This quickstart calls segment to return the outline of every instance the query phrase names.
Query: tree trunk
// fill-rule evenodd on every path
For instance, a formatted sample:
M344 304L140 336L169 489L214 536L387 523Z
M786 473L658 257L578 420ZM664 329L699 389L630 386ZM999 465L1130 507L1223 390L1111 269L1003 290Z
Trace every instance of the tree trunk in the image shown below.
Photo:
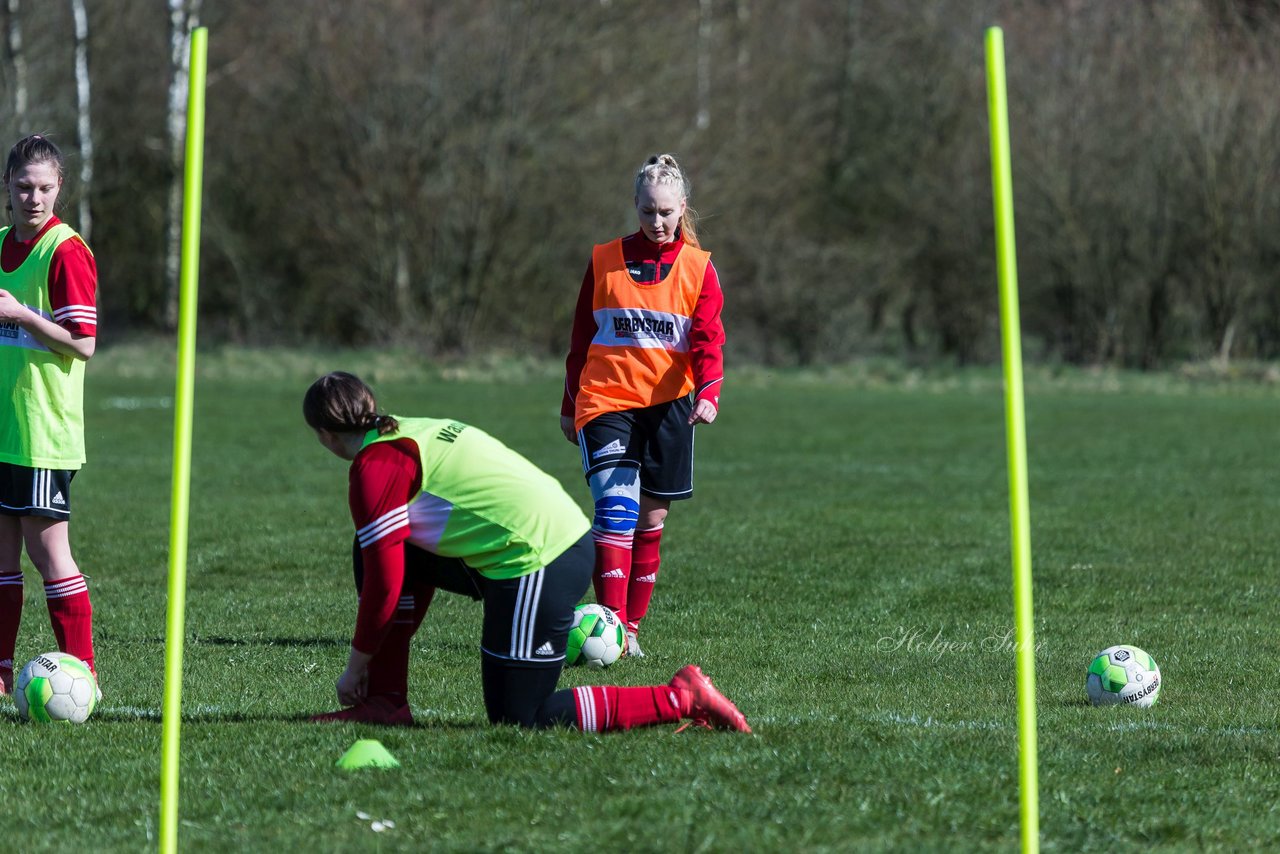
M83 0L70 0L75 22L75 66L78 118L77 124L80 149L80 187L78 231L85 241L89 242L92 228L90 201L93 177L94 158L90 108L90 81L88 48L89 28L88 19Z
M740 138L745 138L748 127L747 117L750 87L749 85L751 60L750 49L750 21L751 15L750 0L736 0L736 12L739 36L735 66L736 81L735 127Z
M19 20L20 0L7 0L7 45L8 61L14 78L14 119L20 133L26 134L28 100L27 71Z
M167 128L169 141L170 181L167 215L164 275L165 283L164 326L171 331L176 329L178 320L184 162L186 119L189 84L189 59L190 33L198 24L201 0L168 0L170 12L171 76L169 91Z
M711 0L700 0L699 9L697 65L697 104L696 127L699 131L708 129L711 122L710 95L711 85L712 15Z

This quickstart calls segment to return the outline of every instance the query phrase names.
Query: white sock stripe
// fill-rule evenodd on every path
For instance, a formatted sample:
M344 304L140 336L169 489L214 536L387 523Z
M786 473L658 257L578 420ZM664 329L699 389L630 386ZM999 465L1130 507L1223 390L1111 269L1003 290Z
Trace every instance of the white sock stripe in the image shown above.
M82 575L69 579L45 584L45 591L46 599L56 599L67 598L87 591L87 586Z
M15 574L0 574L0 586L22 586L24 582L22 573L17 573Z
M84 575L77 575L69 579L65 579L58 581L47 581L45 588L45 593L66 593L70 590L81 590L86 589L88 585L84 583Z
M585 732L598 732L598 725L592 689L589 685L573 689L577 692L581 729Z
M82 582L85 577L81 574L77 574L72 576L68 576L64 578L48 582L47 581L47 586L55 587L60 585L64 585L77 582Z

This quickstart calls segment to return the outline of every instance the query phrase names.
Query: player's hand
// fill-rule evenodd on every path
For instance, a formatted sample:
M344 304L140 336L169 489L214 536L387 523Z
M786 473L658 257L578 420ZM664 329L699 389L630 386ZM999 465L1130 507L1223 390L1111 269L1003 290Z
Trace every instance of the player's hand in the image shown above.
M0 320L11 321L19 321L23 319L29 310L23 303L18 300L7 290L0 289Z
M711 424L716 419L718 412L716 405L710 399L701 399L696 401L688 421L689 425L706 424Z
M578 434L574 425L574 418L571 416L562 416L560 420L560 427L567 440L574 445L578 445Z
M355 705L366 698L368 686L368 673L367 664L362 666L350 662L347 667L337 681L336 687L338 702L345 707Z

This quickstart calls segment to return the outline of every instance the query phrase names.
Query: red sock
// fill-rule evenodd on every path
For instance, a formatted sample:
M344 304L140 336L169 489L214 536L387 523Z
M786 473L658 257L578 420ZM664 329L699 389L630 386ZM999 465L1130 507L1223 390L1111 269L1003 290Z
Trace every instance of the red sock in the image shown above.
M635 535L632 554L632 572L628 583L627 598L627 627L630 632L638 631L639 623L647 613L660 565L660 542L664 526L660 525L652 529L638 530Z
M586 686L573 689L579 730L586 732L603 732L629 729L635 727L678 721L681 717L676 694L669 685L636 687Z
M368 696L392 695L400 701L407 702L408 686L408 671L411 642L424 617L435 591L434 587L420 585L406 586L403 590L394 615L392 627L368 665Z
M59 649L82 660L96 676L92 635L92 608L88 591L83 575L76 575L45 583L45 591L50 620Z
M0 669L14 669L13 661L23 602L23 574L19 572L10 574L0 574Z
M603 541L598 534L595 541L596 549L596 561L593 573L593 583L597 603L608 607L616 612L621 620L625 623L628 606L628 584L631 573L632 555L630 541L623 546L619 537L612 537L607 541Z

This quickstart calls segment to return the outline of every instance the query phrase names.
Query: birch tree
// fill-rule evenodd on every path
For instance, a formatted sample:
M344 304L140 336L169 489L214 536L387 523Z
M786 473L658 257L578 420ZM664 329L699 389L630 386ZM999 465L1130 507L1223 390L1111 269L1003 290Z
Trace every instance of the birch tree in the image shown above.
M168 0L170 15L171 74L169 91L167 125L169 147L170 185L167 209L164 276L166 297L164 319L167 329L176 329L178 317L181 227L186 119L189 84L189 34L199 23L201 0Z
M6 34L7 56L13 79L14 99L14 119L19 128L25 128L27 121L28 98L27 71L22 39L20 21L20 0L7 0Z
M697 39L698 46L696 70L697 80L697 109L695 122L697 130L706 130L711 124L711 105L712 15L711 0L700 0L699 5Z
M93 177L94 158L90 106L90 82L88 48L89 30L88 18L83 0L70 0L75 24L75 70L78 116L77 124L80 152L80 186L78 230L86 241L90 241L91 229L91 216L90 201ZM17 0L10 0L11 4L16 4Z

